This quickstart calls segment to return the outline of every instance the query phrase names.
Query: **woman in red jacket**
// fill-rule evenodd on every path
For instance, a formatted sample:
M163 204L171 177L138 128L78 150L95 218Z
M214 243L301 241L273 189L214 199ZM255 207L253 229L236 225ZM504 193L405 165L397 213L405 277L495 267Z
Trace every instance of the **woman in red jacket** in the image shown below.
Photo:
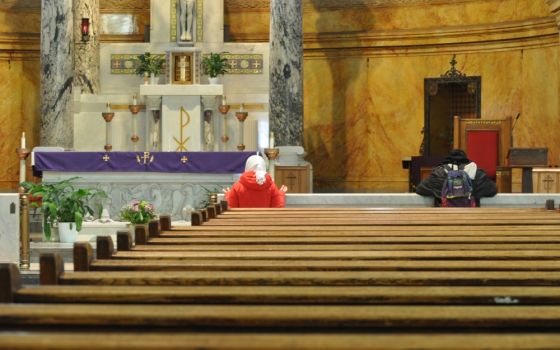
M225 197L228 202L228 206L232 208L278 208L285 207L285 194L287 187L283 185L278 189L271 177L266 171L266 167L264 159L256 154L247 159L246 164L245 171L237 182L225 193Z

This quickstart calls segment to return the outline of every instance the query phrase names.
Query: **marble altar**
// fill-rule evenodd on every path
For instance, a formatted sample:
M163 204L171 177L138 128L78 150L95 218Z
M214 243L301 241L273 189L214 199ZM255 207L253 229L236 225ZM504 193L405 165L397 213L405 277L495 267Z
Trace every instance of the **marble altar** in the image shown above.
M78 177L74 182L76 186L103 189L109 196L102 205L108 209L112 219L117 219L121 208L132 199L144 199L154 204L158 213L171 214L173 220L181 220L183 208L190 207L199 208L208 206L210 192L221 192L223 188L230 187L244 169L245 161L253 152L152 152L41 152L31 155L35 170L42 172L43 182L55 182L74 177ZM102 158L109 157L107 161Z

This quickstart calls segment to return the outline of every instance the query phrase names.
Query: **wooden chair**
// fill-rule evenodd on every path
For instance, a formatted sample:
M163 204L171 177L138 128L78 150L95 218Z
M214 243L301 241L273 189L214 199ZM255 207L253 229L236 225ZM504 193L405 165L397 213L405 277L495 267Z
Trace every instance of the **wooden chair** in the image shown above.
M497 167L506 165L506 160L509 148L511 147L511 117L497 120L491 119L473 119L461 118L455 115L454 120L454 136L453 147L464 150L470 159L476 163L480 168L484 169L489 177L496 180L496 175Z

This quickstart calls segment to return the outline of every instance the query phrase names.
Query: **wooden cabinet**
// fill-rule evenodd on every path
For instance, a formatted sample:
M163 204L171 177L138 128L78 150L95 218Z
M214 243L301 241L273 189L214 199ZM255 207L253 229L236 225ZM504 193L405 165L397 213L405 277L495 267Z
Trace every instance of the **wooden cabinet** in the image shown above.
M560 169L556 168L533 168L532 172L533 184L533 189L534 193L556 193L560 192Z
M312 178L310 165L298 166L289 166L275 165L275 182L279 188L282 185L286 185L288 188L288 193L311 193L311 184Z

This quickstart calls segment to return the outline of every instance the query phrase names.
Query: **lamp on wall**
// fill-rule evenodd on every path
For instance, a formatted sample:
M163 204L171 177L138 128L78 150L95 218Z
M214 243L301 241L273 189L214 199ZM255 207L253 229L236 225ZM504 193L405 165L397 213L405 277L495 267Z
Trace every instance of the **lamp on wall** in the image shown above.
M90 37L90 23L89 18L82 18L81 22L81 26L82 42L86 42L89 41Z

